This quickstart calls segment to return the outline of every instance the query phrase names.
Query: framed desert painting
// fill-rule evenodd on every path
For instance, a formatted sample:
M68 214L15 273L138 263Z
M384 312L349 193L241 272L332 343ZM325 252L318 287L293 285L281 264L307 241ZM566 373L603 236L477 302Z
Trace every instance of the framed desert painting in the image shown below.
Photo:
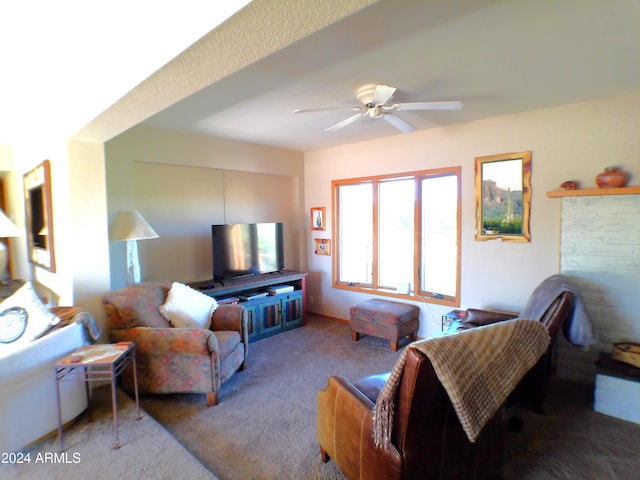
M531 236L529 227L531 202L531 151L520 152L480 157L475 158L475 180L476 240L482 241L494 239L501 239L505 241L530 242Z
M326 222L326 207L314 207L310 209L310 220L311 230L320 231L324 231L326 228L325 222Z

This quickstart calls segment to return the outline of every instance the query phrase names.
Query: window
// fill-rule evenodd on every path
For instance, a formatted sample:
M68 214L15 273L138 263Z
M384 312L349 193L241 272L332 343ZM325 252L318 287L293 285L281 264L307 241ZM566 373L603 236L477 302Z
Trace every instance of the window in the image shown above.
M385 176L333 181L334 257L334 287L392 296L404 296L396 291L399 284L409 283L413 293L430 302L459 306L460 291L460 166Z

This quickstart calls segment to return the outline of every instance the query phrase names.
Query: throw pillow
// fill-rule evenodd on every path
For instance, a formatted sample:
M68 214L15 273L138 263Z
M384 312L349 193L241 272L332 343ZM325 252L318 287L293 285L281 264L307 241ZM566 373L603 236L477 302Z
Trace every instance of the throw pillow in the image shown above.
M5 311L16 307L20 307L26 311L26 320L27 324L24 333L15 340L15 343L28 343L39 338L51 328L59 323L60 319L49 310L47 306L43 303L31 283L28 281L9 297L0 304L0 311Z
M165 303L159 307L159 311L169 322L173 327L180 328L199 328L208 329L211 324L211 317L213 313L218 306L216 300L186 285L174 281L169 291Z

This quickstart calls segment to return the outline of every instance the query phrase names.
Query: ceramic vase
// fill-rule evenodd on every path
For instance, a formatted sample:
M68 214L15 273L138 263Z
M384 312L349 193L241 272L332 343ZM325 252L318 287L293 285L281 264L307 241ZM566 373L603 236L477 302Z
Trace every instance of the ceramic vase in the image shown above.
M616 188L623 187L628 183L628 178L627 173L621 170L617 167L606 167L605 170L596 176L596 183L599 188Z

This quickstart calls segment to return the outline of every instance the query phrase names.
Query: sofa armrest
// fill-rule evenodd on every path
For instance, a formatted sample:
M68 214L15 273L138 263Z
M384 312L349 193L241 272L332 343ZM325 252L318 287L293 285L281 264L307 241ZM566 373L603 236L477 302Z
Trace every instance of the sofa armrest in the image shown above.
M55 306L48 309L61 320L60 322L49 331L51 332L57 330L74 323L79 323L83 325L85 333L90 341L94 343L101 337L102 333L93 316L87 309L81 307L69 306Z
M517 317L517 314L512 314L489 311L488 310L476 309L470 308L472 309L467 309L465 316L459 322L459 326L462 328L476 327L500 322L513 319Z
M398 478L402 465L402 458L396 447L391 444L388 451L374 446L372 410L375 404L350 382L341 376L330 376L326 388L318 392L317 436L319 444L328 457L334 459L343 473L350 478Z
M213 315L210 329L213 331L238 331L245 346L245 353L248 348L248 315L244 306L237 304L226 304L218 306Z
M136 327L128 329L110 329L111 340L116 342L125 341L133 341L136 345L136 353L144 355L182 354L203 355L208 355L212 352L217 353L219 349L217 338L211 331L204 329L176 328L165 328Z
M223 305L219 305L214 312L210 329L216 331L236 331L241 332L246 329L247 323L247 314L244 306L237 304L228 304Z

